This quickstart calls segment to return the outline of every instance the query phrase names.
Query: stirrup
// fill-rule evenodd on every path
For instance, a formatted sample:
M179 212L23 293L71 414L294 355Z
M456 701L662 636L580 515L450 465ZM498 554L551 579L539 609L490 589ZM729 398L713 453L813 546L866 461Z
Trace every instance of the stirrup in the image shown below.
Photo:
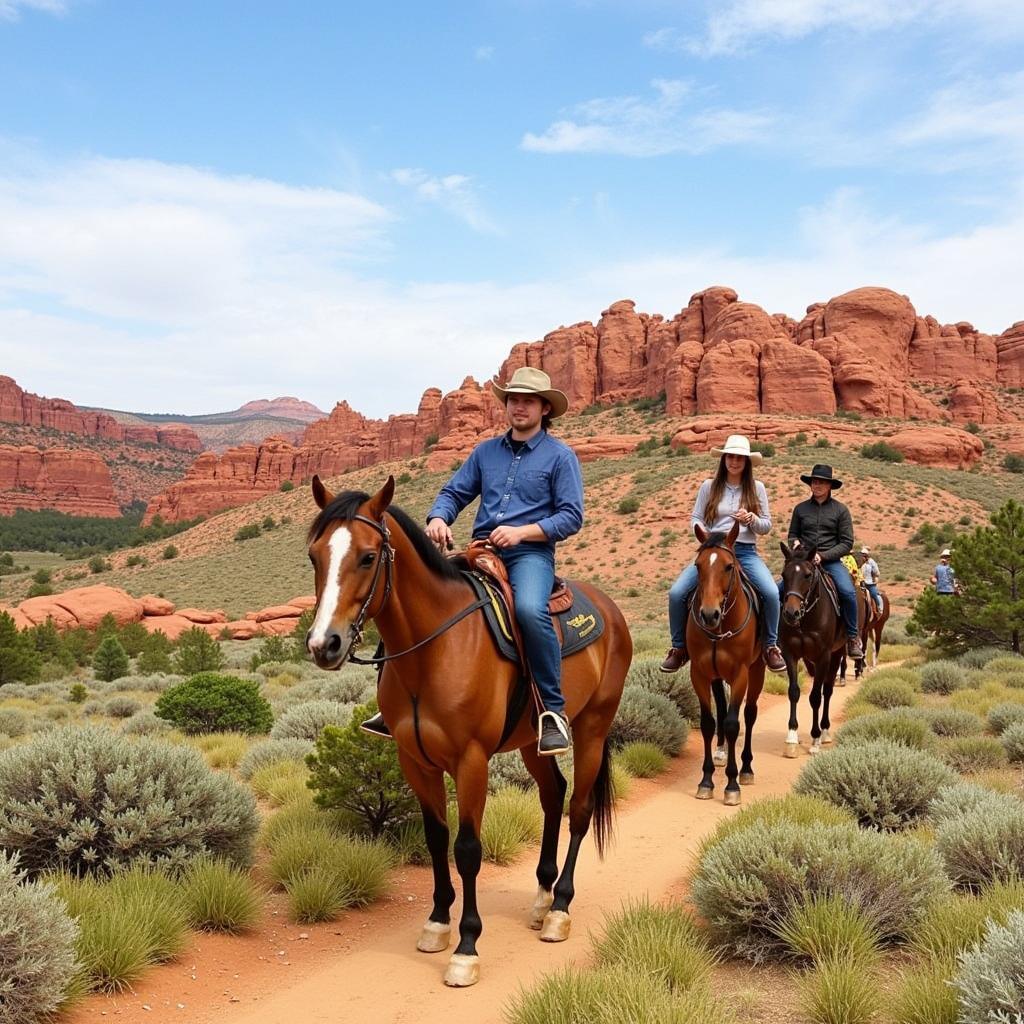
M374 737L388 739L394 739L381 713L378 712L360 724L360 730Z

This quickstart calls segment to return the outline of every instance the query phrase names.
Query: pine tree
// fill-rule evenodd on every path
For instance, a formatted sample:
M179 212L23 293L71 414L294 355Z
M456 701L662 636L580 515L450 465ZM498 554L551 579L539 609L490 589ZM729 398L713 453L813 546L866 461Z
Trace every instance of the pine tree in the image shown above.
M174 661L174 668L177 673L184 675L193 675L200 672L215 671L223 667L224 655L218 642L203 629L195 627L182 633L178 641L178 648Z
M42 659L34 647L32 640L27 634L19 631L10 615L4 612L0 614L0 686L6 683L15 682L33 683L39 680Z
M938 646L948 651L987 645L1004 646L1020 654L1024 620L1024 506L1011 499L990 516L991 527L978 527L974 533L960 537L952 557L952 564L963 593L956 597L943 597L929 589L918 599L912 622L923 631L934 634Z
M101 642L97 648L93 658L93 668L97 679L104 681L111 681L126 675L129 669L129 659L122 645L115 636L107 636Z
M141 673L172 673L172 668L170 654L172 646L166 635L162 631L158 630L148 636L136 661L137 670Z

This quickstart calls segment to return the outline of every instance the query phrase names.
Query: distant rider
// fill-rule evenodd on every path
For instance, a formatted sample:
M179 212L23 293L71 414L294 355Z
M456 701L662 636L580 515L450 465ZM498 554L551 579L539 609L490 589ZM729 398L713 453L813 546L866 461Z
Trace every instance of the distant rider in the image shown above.
M870 550L867 546L863 546L860 550L861 559L860 572L863 584L871 596L879 613L883 613L883 599L878 587L878 582L880 578L880 572L878 564L871 555Z

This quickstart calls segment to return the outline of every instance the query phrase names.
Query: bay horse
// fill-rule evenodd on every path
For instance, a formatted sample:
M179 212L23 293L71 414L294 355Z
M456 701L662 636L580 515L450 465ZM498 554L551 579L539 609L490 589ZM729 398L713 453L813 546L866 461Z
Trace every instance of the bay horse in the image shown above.
M704 742L703 774L696 793L698 799L712 799L714 766L723 762L711 753L711 743L718 721L719 755L723 733L727 748L724 761L727 781L723 802L731 807L740 804L741 786L754 783L751 741L758 710L757 703L763 687L765 669L757 619L752 602L742 582L742 571L733 549L740 526L737 520L728 533L709 532L699 523L694 530L701 544L695 562L699 578L686 628L686 641L691 663L691 681L701 706L701 730ZM739 707L744 706L745 740L742 752L741 769L737 769L735 751L739 730ZM729 683L728 704L724 684Z
M846 638L844 623L826 593L825 572L814 562L815 550L802 546L792 549L784 542L779 543L785 560L782 576L784 592L780 620L780 647L786 662L789 686L790 715L784 753L789 759L798 756L798 731L797 706L800 696L798 665L802 659L813 680L809 698L812 710L811 755L820 753L822 744L831 744L829 707L837 672L845 652ZM862 623L865 610L863 601L858 601L858 617Z
M879 613L877 604L872 604L872 616L863 640L866 658L870 639L874 641L872 649L872 667L877 667L878 661L878 655L881 647L884 628L891 614L891 608L888 595L879 588L879 595L882 600L882 609ZM868 556L858 552L856 556L859 567L866 562ZM868 600L873 602L869 592L865 592Z
M565 941L570 933L569 907L574 895L574 873L580 847L592 823L600 856L611 832L614 799L607 734L617 710L632 652L631 636L620 610L604 593L584 583L572 582L600 608L606 628L601 637L563 662L563 690L573 735L574 783L569 812L570 845L559 877L557 854L566 783L554 757L541 757L536 750L536 728L529 713L508 715L519 676L519 666L499 656L473 591L458 567L436 549L421 527L392 502L395 486L392 476L374 496L353 490L333 495L315 475L311 492L320 511L309 530L308 549L315 573L317 607L306 646L319 668L336 671L351 657L366 620L374 619L386 653L373 661L382 665L378 688L379 709L395 740L402 772L419 801L434 875L433 906L416 946L422 952L442 952L450 946L450 909L455 899L448 859L449 834L444 773L454 778L459 822L453 857L464 887L460 939L443 978L448 986L465 987L480 980L477 941L482 931L475 884L482 860L480 833L487 791L488 759L497 752L518 749L539 790L544 821L531 923L544 941Z

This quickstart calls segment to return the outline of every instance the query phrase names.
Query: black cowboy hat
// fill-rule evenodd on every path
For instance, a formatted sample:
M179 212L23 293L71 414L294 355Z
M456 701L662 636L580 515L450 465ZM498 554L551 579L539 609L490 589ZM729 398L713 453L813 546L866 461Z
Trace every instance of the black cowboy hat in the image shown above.
M839 489L843 485L841 480L833 476L833 471L831 466L826 464L816 464L809 475L801 475L800 480L806 484L810 485L813 479L817 479L825 481L830 483L831 489Z

